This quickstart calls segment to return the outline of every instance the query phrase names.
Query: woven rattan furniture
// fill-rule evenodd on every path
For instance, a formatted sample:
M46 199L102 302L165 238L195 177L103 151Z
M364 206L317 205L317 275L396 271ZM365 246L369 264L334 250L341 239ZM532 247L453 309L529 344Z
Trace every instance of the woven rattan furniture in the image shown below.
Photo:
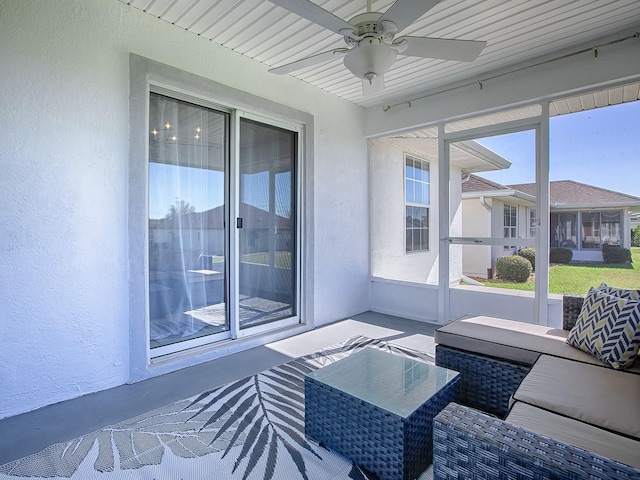
M436 364L440 366L460 372L461 376L460 397L460 402L464 404L501 417L505 416L508 410L510 398L529 371L538 355L534 355L530 361L520 362L507 360L487 354L453 348L438 344L436 348ZM584 297L566 294L563 298L563 329L569 331L575 323L581 308Z
M467 407L451 403L434 420L434 480L489 478L580 480L619 480L640 478L640 470L628 466L568 444L554 440Z
M445 344L436 346L436 364L460 371L461 393L459 402L449 404L434 419L433 473L436 480L470 478L593 479L640 479L640 419L634 402L640 395L640 366L638 361L627 372L613 370L598 360L566 344L564 339L575 323L584 299L577 296L564 296L563 301L563 330L528 325L487 317L470 317L441 328L446 334L439 337Z
M305 430L307 435L321 444L344 455L378 476L381 480L414 479L429 466L432 460L432 420L448 403L457 400L459 377L456 372L419 361L370 348L361 351L309 374L305 377Z

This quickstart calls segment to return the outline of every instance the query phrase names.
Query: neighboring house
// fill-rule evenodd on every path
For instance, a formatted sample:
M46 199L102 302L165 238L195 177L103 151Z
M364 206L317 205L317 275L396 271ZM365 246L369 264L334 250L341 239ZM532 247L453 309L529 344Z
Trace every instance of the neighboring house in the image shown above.
M592 261L602 261L601 247L606 244L619 245L628 249L631 245L631 218L640 208L640 198L570 180L550 181L550 247L565 247L573 250L573 260ZM537 219L536 212L535 184L501 185L473 174L462 184L463 226L463 237L532 238L530 246L534 246ZM465 247L463 249L463 271L466 275L487 276L499 256L517 252L516 246L512 248L497 246Z

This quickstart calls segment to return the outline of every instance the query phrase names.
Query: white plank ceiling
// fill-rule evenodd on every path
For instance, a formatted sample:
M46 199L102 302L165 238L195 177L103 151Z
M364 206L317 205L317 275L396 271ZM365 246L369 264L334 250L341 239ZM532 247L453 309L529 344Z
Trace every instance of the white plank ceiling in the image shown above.
M524 62L581 47L603 37L627 34L634 28L640 29L640 0L444 0L398 35L424 36L487 41L488 45L477 60L471 63L425 59L398 55L398 59L385 76L385 92L364 98L359 80L352 76L339 59L295 72L294 76L349 101L365 107L392 102L397 99L414 97L422 92L471 79ZM278 66L325 51L346 46L343 37L322 28L265 0L118 0L169 23L254 59L270 67ZM366 11L366 0L313 0L320 6L346 20ZM394 2L390 0L373 0L374 11L384 12Z

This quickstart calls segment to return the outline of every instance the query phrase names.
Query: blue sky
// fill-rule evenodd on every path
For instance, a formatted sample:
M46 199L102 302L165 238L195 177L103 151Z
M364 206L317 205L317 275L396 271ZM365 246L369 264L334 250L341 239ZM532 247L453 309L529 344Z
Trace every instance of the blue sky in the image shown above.
M550 118L550 180L572 180L640 197L640 101L639 101ZM480 139L479 142L512 162L512 167L506 171L482 173L481 176L502 184L530 183L535 181L534 132L520 132L520 133Z

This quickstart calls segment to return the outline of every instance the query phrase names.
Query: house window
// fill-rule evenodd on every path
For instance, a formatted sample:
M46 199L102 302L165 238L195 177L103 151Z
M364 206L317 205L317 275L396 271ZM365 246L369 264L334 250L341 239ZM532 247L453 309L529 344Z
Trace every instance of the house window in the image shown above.
M515 206L504 204L504 238L517 238L517 207ZM511 247L505 246L505 249L516 248L513 246Z
M406 241L406 252L427 251L429 248L429 216L430 194L430 174L428 162L409 155L405 155L405 201L406 227L405 231Z
M531 238L535 238L536 229L537 223L536 216L536 209L529 209L529 237Z

